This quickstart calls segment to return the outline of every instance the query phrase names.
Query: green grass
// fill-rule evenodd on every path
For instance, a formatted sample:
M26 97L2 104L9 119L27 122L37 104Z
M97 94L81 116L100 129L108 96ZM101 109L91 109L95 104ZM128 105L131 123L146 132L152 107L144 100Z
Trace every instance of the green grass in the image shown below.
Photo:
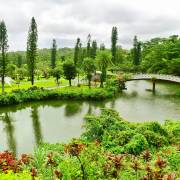
M62 86L68 86L69 84L69 82L67 80L63 79L60 80L60 86L57 86L57 85L54 78L48 78L50 79L45 79L35 80L34 86L48 88L53 88L57 87L58 88ZM31 82L26 80L22 80L19 85L15 83L10 86L11 85L6 84L5 87L5 92L12 92L13 90L20 89L27 89L31 87L32 87ZM0 88L2 87L0 84ZM1 94L1 90L0 92Z

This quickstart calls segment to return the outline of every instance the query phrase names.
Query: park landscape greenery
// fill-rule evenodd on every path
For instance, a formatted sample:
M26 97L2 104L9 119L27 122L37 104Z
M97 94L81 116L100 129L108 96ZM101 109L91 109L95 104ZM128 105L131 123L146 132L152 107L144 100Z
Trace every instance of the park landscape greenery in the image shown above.
M102 100L115 97L123 87L122 83L129 73L152 73L167 74L180 76L180 38L176 35L165 38L155 38L145 42L140 41L137 36L134 37L132 50L123 49L118 43L118 31L117 27L112 27L111 44L111 49L107 48L104 44L98 45L96 40L93 40L90 34L88 36L87 45L83 46L80 38L76 39L75 48L64 48L58 49L58 45L55 38L52 41L52 48L48 49L38 49L38 28L34 17L32 18L28 34L27 43L27 51L8 52L8 35L4 21L0 21L0 69L2 93L0 96L0 106L41 100L56 99L62 100L66 99L83 100ZM180 149L179 145L180 137L180 125L179 121L166 121L163 125L156 122L138 123L131 123L121 118L115 110L107 109L102 109L101 115L89 115L85 117L84 132L79 139L74 139L68 144L42 144L36 149L32 155L23 154L20 158L14 157L13 152L6 151L0 153L0 179L89 179L131 179L158 180L163 179L172 180L180 177ZM14 80L14 84L10 85L5 84L5 78L8 76ZM96 77L98 72L100 72L100 77ZM178 89L176 96L180 95Z
M153 179L177 179L180 174L180 161L179 146L178 142L180 137L180 126L179 121L166 121L163 125L157 122L135 123L131 123L122 119L116 111L108 109L102 109L101 115L89 115L85 117L85 131L79 139L74 139L68 144L43 144L39 146L31 156L24 154L18 160L14 158L13 154L7 151L0 154L1 170L0 179L11 179L16 178L23 179L142 179L146 180Z

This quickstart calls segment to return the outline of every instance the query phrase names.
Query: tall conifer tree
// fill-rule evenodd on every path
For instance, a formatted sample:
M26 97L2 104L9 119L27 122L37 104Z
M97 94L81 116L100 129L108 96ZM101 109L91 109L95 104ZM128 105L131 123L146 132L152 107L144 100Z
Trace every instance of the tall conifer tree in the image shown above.
M112 60L113 63L116 64L116 59L117 45L118 36L117 27L113 27L112 29L111 42L111 46Z
M75 46L74 55L74 64L77 65L79 59L79 55L81 43L80 42L80 38L77 38L77 41Z
M27 62L28 66L29 74L31 80L31 84L34 85L34 80L35 68L37 53L37 42L38 38L37 25L35 20L33 16L31 22L28 34L27 47Z
M96 57L97 46L97 42L95 41L92 42L91 54L91 58L95 59Z
M134 40L133 47L133 64L135 65L139 65L140 64L141 54L141 43L138 41L137 36L135 36L133 42Z
M51 52L51 66L53 70L56 66L56 61L57 47L56 41L54 38L53 40Z
M2 93L4 93L5 79L6 72L7 62L7 56L8 46L9 48L8 43L8 38L6 26L4 21L1 21L0 24L0 73L1 77L2 89Z
M91 55L91 35L89 34L87 38L87 57L90 57Z

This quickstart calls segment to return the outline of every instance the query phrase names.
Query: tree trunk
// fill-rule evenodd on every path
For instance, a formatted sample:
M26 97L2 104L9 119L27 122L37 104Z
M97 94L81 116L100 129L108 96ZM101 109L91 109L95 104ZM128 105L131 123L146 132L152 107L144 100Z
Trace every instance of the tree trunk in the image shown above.
M2 93L4 93L4 86L5 82L4 81L5 77L4 76L4 72L2 75Z
M71 86L71 79L69 79L69 86Z
M153 83L153 89L152 90L154 94L156 90L155 91L155 87L156 81L154 79L152 83Z
M34 74L32 72L31 79L32 87L34 84Z
M91 80L89 78L88 83L89 88L91 88Z
M79 80L79 72L78 75L78 87L80 85Z
M56 78L57 85L59 86L61 84L59 82L59 78Z
M100 83L100 87L103 88L103 80L102 77L100 81L102 81Z

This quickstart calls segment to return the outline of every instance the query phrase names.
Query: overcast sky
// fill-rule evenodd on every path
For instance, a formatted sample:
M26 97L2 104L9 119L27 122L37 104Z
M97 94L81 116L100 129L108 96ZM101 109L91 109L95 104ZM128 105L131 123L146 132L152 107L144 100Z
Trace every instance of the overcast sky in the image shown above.
M131 47L133 35L137 35L142 40L147 40L153 37L161 36L168 36L174 34L180 35L180 0L0 0L0 19L4 20L8 30L10 50L24 50L26 47L27 34L30 22L32 16L34 16L37 22L39 35L38 46L40 48L47 48L51 46L52 39L56 37L59 47L73 47L77 38L80 37L85 42L88 34L92 34L92 39L96 39L100 43L105 43L108 47L110 44L111 30L113 26L117 26L119 35L118 43L125 48Z

